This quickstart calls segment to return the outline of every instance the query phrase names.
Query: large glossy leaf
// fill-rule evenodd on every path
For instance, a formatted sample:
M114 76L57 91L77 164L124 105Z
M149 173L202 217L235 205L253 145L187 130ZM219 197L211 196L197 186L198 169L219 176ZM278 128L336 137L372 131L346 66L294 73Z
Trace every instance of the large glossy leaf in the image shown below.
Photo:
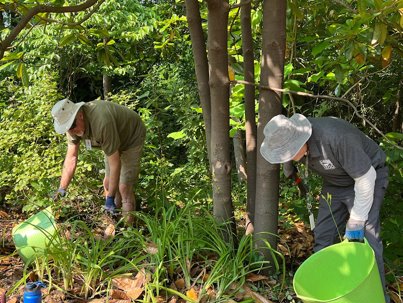
M383 44L387 36L387 25L383 23L377 22L375 25L372 39L371 44L375 45L376 44L384 45Z
M329 41L323 41L315 46L312 50L312 55L315 56L316 56L321 53L331 45L331 42Z
M60 40L59 45L62 47L71 43L72 42L77 40L77 35L74 33L70 34L69 34L65 36Z

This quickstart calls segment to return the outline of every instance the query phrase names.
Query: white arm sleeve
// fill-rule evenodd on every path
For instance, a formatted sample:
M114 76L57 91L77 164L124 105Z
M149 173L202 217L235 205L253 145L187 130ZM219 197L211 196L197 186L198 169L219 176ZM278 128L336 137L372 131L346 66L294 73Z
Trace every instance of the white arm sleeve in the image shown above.
M351 210L350 218L355 220L366 221L368 218L368 214L372 206L373 202L374 191L376 176L376 172L372 165L366 174L360 177L355 179L355 184L354 188L355 194L354 204Z

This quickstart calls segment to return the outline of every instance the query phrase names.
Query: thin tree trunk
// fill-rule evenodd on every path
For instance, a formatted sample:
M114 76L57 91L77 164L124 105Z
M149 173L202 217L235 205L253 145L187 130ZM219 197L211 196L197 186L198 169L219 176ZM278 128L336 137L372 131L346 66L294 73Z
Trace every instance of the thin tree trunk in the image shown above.
M207 153L209 161L209 168L211 171L211 102L209 82L209 74L206 47L200 14L200 9L198 0L186 0L186 13L192 44L192 48L195 65L195 70L198 87L198 91L202 109L203 111L203 116L205 127L205 132L207 148Z
M109 94L111 91L111 78L105 73L103 73L103 90L104 100L108 100L109 98ZM109 42L109 38L105 38L103 39L104 47L108 48L107 43Z
M104 100L108 100L109 98L109 94L111 91L111 79L109 75L103 74L103 88Z
M242 131L238 129L233 138L234 154L237 172L239 182L242 183L247 181L247 172L246 167L245 150L243 136Z
M246 122L245 126L246 148L247 174L247 202L246 233L248 234L253 233L255 206L256 186L256 131L255 96L255 87L250 85L245 85L245 110ZM251 26L251 2L244 4L241 8L241 14L242 44L242 48L244 60L244 75L245 81L254 83L254 61L253 42Z
M212 115L211 116L211 127L212 131L211 136L212 166L214 215L218 222L227 222L233 219L233 209L231 195L231 169L230 148L229 125L229 90L228 65L227 37L228 38L227 28L229 8L228 0L208 0L208 56L210 67L210 79L209 83L210 87Z
M279 178L279 165L273 165L264 160L259 151L257 158L257 168L255 218L255 242L261 254L262 253L266 260L273 261L272 256L265 242L270 244L271 249L277 250L278 216ZM285 39L286 2L282 0L265 0L263 4L263 19L261 75L260 82L261 86L267 86L275 88L282 88L284 71ZM259 105L259 120L257 134L259 148L263 140L263 130L268 121L274 116L281 113L281 94L270 90L260 90Z
M396 105L392 120L392 130L396 132L403 132L402 114L401 107L401 101L403 97L403 92L402 85L398 86L400 87L399 91L397 93L397 99L395 105ZM403 81L401 81L400 84L403 84Z

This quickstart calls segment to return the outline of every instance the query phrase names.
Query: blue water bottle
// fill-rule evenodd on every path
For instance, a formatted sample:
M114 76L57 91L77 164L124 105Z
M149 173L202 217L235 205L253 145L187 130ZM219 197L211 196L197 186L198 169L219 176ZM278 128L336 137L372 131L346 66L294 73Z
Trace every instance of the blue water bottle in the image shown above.
M26 285L23 296L23 302L26 303L41 303L42 301L42 296L41 289L46 287L47 286L43 283L39 281L35 282L28 282Z

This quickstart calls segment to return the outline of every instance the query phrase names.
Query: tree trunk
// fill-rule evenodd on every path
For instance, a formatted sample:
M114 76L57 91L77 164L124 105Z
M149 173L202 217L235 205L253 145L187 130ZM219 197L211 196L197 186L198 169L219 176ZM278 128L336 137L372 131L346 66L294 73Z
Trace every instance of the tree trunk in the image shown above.
M243 136L242 131L238 129L233 138L234 153L235 161L237 172L239 182L242 183L247 181L247 172L246 167L245 150Z
M103 90L104 100L108 100L109 98L109 94L111 91L111 80L110 76L109 76L105 73L103 73ZM105 38L103 39L104 47L106 48L108 47L107 44L109 42L109 38Z
M399 132L403 132L402 114L401 107L401 101L403 97L403 92L402 85L399 85L400 88L397 94L397 99L395 103L395 109L392 120L392 131ZM401 81L400 84L403 84L403 81Z
M218 0L207 0L208 8L208 56L210 68L210 72L209 83L210 87L212 115L211 116L211 155L212 167L214 215L218 222L227 222L233 218L233 209L231 195L231 169L230 148L229 125L229 90L228 65L227 37L228 39L227 26L229 9L229 5L228 1Z
M202 26L202 21L200 15L199 0L186 0L186 13L192 44L192 48L195 65L195 70L198 87L198 91L203 113L203 118L205 126L205 132L207 148L207 153L209 161L209 168L211 171L211 102L209 82L209 75L207 55L205 41Z
M259 250L268 261L273 261L272 255L264 242L267 241L272 249L277 250L278 216L279 176L279 165L273 165L264 160L264 159L258 151L257 160L256 200L255 209L255 242ZM283 83L286 30L285 31L286 11L286 2L282 0L265 0L263 4L263 21L262 44L261 76L260 81L261 86L267 86L275 88L282 88ZM257 134L259 150L264 137L263 130L268 121L274 116L281 113L281 94L270 90L261 90L259 100L259 120Z
M245 113L246 119L245 127L246 145L247 177L247 200L246 233L248 234L253 233L256 189L256 125L255 102L255 87L250 85L245 85ZM251 2L244 4L241 8L241 14L242 44L242 48L244 60L244 77L246 82L254 83L254 61L253 42L251 26Z
M109 98L109 94L111 91L111 79L109 75L103 74L103 88L104 100L108 100Z

